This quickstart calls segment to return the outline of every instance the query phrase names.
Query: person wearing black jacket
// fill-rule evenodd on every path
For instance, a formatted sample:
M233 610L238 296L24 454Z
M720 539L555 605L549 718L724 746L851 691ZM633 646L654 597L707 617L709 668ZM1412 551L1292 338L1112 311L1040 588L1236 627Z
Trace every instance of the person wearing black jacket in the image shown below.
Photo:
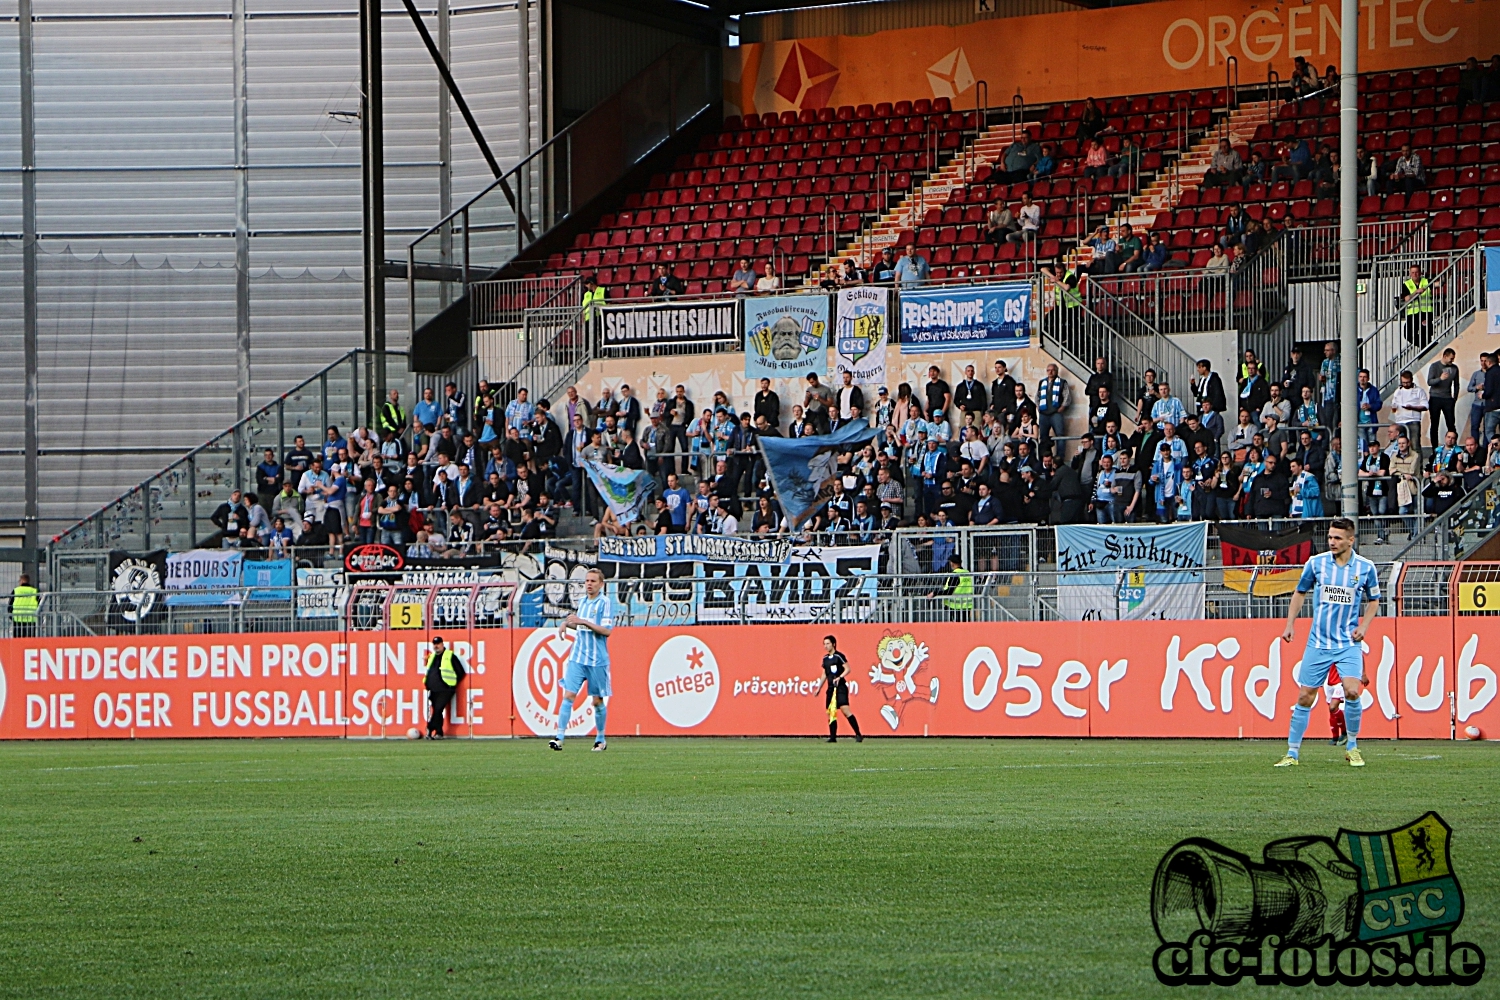
M1195 401L1208 400L1214 412L1223 413L1227 408L1227 400L1221 379L1218 373L1212 371L1211 362L1207 359L1199 359L1196 364L1196 376L1192 382L1192 390Z
M1090 430L1097 437L1102 436L1111 420L1117 428L1121 425L1121 414L1118 406L1114 401L1112 388L1107 385L1100 385L1096 391L1098 396L1090 395L1092 400L1089 418Z
M976 425L988 406L986 389L975 377L975 369L973 365L965 366L964 373L965 377L955 386L953 400L955 406L965 414L974 414Z
M1254 415L1258 415L1270 398L1269 386L1265 378L1260 375L1258 366L1254 361L1247 364L1247 376L1239 382L1239 408L1248 410Z
M1056 470L1050 481L1050 494L1049 502L1050 524L1071 524L1081 522L1087 507L1088 497L1088 489L1084 486L1079 472L1070 465L1063 465Z
M863 414L865 410L863 392L861 388L853 383L853 375L851 371L845 370L842 374L842 383L836 393L837 418L841 421L846 421L852 419L858 414Z
M1450 476L1446 471L1438 471L1422 491L1422 495L1430 504L1428 513L1434 516L1439 516L1445 513L1461 499L1465 492L1463 481Z
M1284 368L1281 376L1282 394L1283 398L1294 401L1301 400L1301 390L1304 386L1313 388L1316 396L1317 384L1317 369L1306 361L1302 350L1298 345L1292 346L1288 363Z
M1004 411L1013 404L1015 397L1015 381L1008 373L1006 362L998 359L994 364L995 378L990 385L989 406L998 419L1005 420Z
M685 294L686 290L685 283L679 278L669 272L666 264L658 262L655 275L650 284L650 294L655 297L666 298Z
M753 413L756 418L764 416L768 425L773 428L779 428L780 422L780 401L779 396L771 387L769 378L760 378L759 389L754 398L753 405Z
M431 712L427 728L427 739L444 739L443 724L443 714L452 700L461 681L467 672L462 660L453 651L446 648L443 640L439 635L432 638L433 651L427 666L425 681L431 707Z
M1275 455L1268 453L1265 457L1264 469L1252 480L1250 492L1251 516L1257 519L1284 518L1288 516L1290 504L1289 482L1286 473L1279 467L1280 463Z
M1114 374L1107 369L1107 360L1103 357L1096 357L1093 370L1085 386L1085 397L1091 407L1098 406L1102 389L1107 390L1112 398L1114 394L1115 386Z

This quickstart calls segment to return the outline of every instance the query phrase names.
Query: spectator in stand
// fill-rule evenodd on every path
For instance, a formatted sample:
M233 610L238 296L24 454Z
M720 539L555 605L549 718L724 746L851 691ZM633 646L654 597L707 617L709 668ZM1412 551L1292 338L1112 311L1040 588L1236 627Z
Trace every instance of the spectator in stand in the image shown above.
M1289 360L1281 375L1282 396L1290 400L1299 400L1303 398L1302 388L1313 388L1317 382L1317 371L1306 359L1300 346L1294 344L1289 353Z
M1222 381L1218 373L1213 371L1211 361L1207 359L1200 359L1195 363L1196 375L1191 385L1193 398L1198 403L1208 401L1212 411L1221 413L1227 409L1227 402Z
M1293 141L1287 156L1287 162L1292 168L1294 172L1293 180L1298 181L1306 179L1312 167L1314 157L1312 146L1306 137L1299 137Z
M1107 388L1113 393L1114 387L1114 376L1108 369L1107 359L1101 356L1095 358L1092 372L1086 384L1084 392L1086 404L1092 407L1098 404L1100 397L1100 390Z
M1269 178L1268 183L1280 182L1295 183L1298 179L1296 167L1290 162L1291 151L1284 145L1280 145L1277 150L1276 162L1269 169Z
M1096 180L1107 175L1108 171L1108 155L1103 142L1095 138L1087 141L1084 162L1084 176L1089 180Z
M1465 390L1471 395L1471 404L1468 416L1468 433L1476 439L1482 439L1484 407L1484 384L1486 373L1491 362L1490 355L1486 352L1481 352L1478 359L1479 365L1471 374Z
M1211 257L1203 266L1208 270L1228 272L1230 267L1230 259L1225 253L1225 248L1216 242L1210 249Z
M1056 170L1056 162L1054 156L1054 147L1050 142L1041 144L1041 154L1033 164L1029 172L1029 179L1035 181L1049 176Z
M468 426L468 420L467 397L457 386L455 382L446 382L444 387L445 395L443 402L443 425L450 433L456 428L460 430Z
M1030 129L1025 129L1006 149L1003 155L1004 176L1008 183L1016 183L1028 180L1031 168L1041 154L1040 148L1034 140Z
M1332 340L1324 344L1324 357L1319 368L1318 380L1321 390L1320 405L1323 425L1330 428L1336 428L1339 422L1338 405L1338 395L1340 384L1341 361L1338 352L1338 344Z
M1088 141L1093 139L1108 128L1107 119L1094 97L1088 97L1085 102L1078 129L1077 135L1080 141Z
M1136 145L1131 136L1127 135L1123 137L1120 151L1112 158L1108 173L1114 179L1129 178L1133 181L1140 170L1141 154L1140 146Z
M917 252L915 243L910 241L906 245L905 254L897 263L895 273L896 283L901 286L908 286L922 283L929 279L931 271L928 260Z
M1260 414L1262 421L1268 415L1275 415L1280 425L1285 426L1291 422L1292 414L1291 402L1282 395L1281 385L1277 383L1269 383L1269 399L1262 407Z
M727 290L734 293L745 294L753 290L758 280L749 258L741 258L736 269L732 275Z
M953 402L963 414L972 416L976 422L980 420L983 414L989 408L985 387L975 378L976 372L974 365L967 365L964 370L964 377L954 389Z
M653 278L650 283L650 294L654 297L661 299L666 299L685 294L686 290L685 284L681 279L670 273L666 263L657 263Z
M895 282L896 262L893 246L887 246L882 249L880 254L868 272L868 279L871 283L880 284L891 284Z
M1390 473L1394 481L1394 491L1398 514L1411 515L1418 512L1422 487L1422 471L1420 459L1412 447L1410 438L1404 435L1398 438L1396 455L1391 457L1389 465ZM1403 524L1410 538L1415 536L1418 518L1409 518Z
M999 419L1004 420L1003 412L1014 405L1016 396L1015 391L1016 381L1008 372L1007 363L1003 360L995 360L994 365L995 378L991 381L989 398L991 412Z
M1222 224L1223 230L1219 239L1219 244L1226 248L1233 244L1242 242L1249 220L1238 204L1231 204Z
M948 412L952 405L953 399L951 388L947 382L940 377L940 369L935 365L930 365L928 372L928 382L923 386L926 400L926 412L932 422L946 421Z
M273 519L279 517L286 526L300 528L302 521L302 499L293 483L289 480L283 483L280 491L274 498L271 511Z
M1446 348L1439 358L1428 367L1426 380L1428 388L1431 414L1430 421L1430 443L1435 449L1438 445L1440 420L1445 418L1449 431L1456 435L1455 415L1457 383L1461 373L1455 363L1456 354L1453 348Z
M1301 388L1302 398L1293 413L1292 421L1296 426L1313 427L1318 426L1319 418L1318 407L1311 386L1303 385Z
M1287 474L1282 470L1281 461L1275 454L1267 454L1263 460L1263 467L1250 482L1250 516L1257 519L1287 518L1290 510L1290 486Z
M1270 398L1269 387L1265 379L1260 375L1258 363L1250 362L1245 365L1246 375L1239 383L1239 394L1240 406L1258 415Z
M816 373L809 373L806 377L807 387L805 393L803 407L806 420L814 424L815 432L820 435L829 433L832 419L832 409L836 404L836 395L830 387L822 383Z
M414 428L426 428L435 430L441 419L442 411L435 399L432 387L428 386L423 389L421 399L413 408L413 414Z
M264 451L263 460L256 466L256 489L261 496L272 497L278 493L283 479L282 466L276 461L274 450L267 447Z
M1457 98L1458 107L1461 112L1468 103L1485 100L1485 73L1475 56L1468 56L1460 71Z
M763 275L757 281L755 285L755 291L759 293L772 293L780 290L782 286L781 278L776 273L773 263L769 260L764 264Z
M987 214L985 232L985 240L996 245L1006 242L1011 234L1020 230L1020 224L1003 199L997 199Z
M1243 172L1243 163L1237 151L1233 149L1229 139L1220 139L1217 149L1212 157L1208 171L1203 175L1202 186L1220 188L1240 184Z
M1101 224L1087 244L1093 249L1093 256L1088 268L1088 274L1098 276L1113 275L1119 270L1120 260L1117 243L1109 234L1109 227Z
M1042 210L1040 206L1035 204L1029 192L1022 195L1022 204L1019 212L1020 224L1020 229L1009 234L1008 241L1015 243L1022 243L1035 240L1041 229Z
M1465 493L1463 482L1445 471L1438 471L1421 492L1426 501L1427 513L1436 516L1441 516L1454 506Z
M1425 184L1425 173L1420 155L1412 150L1411 145L1403 145L1391 174L1391 179L1393 186L1401 188L1408 197Z
M1142 266L1142 270L1146 272L1155 272L1167 268L1171 263L1170 249L1160 232L1150 234L1150 245L1145 254Z
M1492 440L1500 426L1500 364L1497 364L1497 354L1491 351L1485 366L1485 372L1482 390L1484 403L1483 433L1482 439L1487 442Z
M1341 183L1341 165L1338 152L1325 144L1323 147L1324 153L1315 167L1312 176L1315 186L1314 194L1316 198L1338 201L1340 197Z
M1392 420L1411 441L1415 450L1421 438L1421 423L1423 415L1430 408L1426 390L1415 385L1413 373L1408 370L1400 373L1399 386L1394 392L1391 399Z
M1243 184L1248 185L1258 183L1268 183L1270 176L1270 168L1259 151L1252 151L1250 161L1244 170Z
M764 417L767 423L771 427L780 429L780 412L781 402L778 394L772 389L770 379L762 377L759 381L759 387L753 399L752 412L756 418Z
M1157 383L1157 400L1152 404L1151 413L1152 419L1159 425L1163 422L1169 423L1175 427L1183 424L1186 418L1186 410L1181 401L1172 395L1169 383L1164 381Z
M1037 396L1037 420L1040 427L1040 447L1043 453L1051 452L1053 440L1064 435L1064 414L1070 404L1070 384L1059 376L1059 370L1057 364L1047 364L1046 377L1039 381Z
M1209 399L1203 399L1198 402L1201 412L1199 419L1201 429L1211 443L1210 453L1217 453L1225 431L1225 424L1221 413L1214 408Z
M1145 265L1145 251L1141 239L1135 235L1133 227L1128 223L1120 225L1117 253L1119 262L1118 273L1133 273L1140 270Z

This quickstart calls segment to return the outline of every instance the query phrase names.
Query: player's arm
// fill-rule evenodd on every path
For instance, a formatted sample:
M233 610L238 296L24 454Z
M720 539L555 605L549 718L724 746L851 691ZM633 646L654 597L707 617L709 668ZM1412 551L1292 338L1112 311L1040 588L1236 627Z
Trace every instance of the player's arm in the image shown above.
M1293 641L1296 620L1299 616L1307 596L1307 592L1299 589L1293 592L1289 606L1289 611L1284 630L1281 637L1284 642L1289 643Z
M1355 642L1359 642L1363 640L1379 608L1379 598L1373 598L1367 602L1356 628L1352 633L1352 637Z

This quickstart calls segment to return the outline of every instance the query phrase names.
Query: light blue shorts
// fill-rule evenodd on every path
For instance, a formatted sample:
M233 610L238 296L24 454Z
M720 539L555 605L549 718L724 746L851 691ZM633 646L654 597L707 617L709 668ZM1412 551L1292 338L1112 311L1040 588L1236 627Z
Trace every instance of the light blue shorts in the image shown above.
M1336 666L1340 677L1359 679L1363 674L1362 650L1358 645L1336 649L1320 649L1309 646L1305 651L1297 679L1299 684L1306 687L1322 687L1327 681L1330 668Z
M600 665L582 665L570 659L565 670L563 682L564 690L576 692L581 691L586 681L588 694L595 697L608 697L612 694L610 682L610 669L608 663Z

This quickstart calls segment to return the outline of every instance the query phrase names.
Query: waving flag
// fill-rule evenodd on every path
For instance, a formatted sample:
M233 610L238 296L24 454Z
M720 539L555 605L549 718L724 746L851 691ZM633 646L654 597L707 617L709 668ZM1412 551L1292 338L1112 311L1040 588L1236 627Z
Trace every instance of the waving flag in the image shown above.
M630 524L639 519L642 509L651 498L655 488L655 481L645 470L634 470L624 467L613 467L592 459L584 465L590 480L620 524Z
M787 517L794 525L802 522L817 508L822 499L823 488L836 474L837 453L863 445L878 433L878 429L859 421L855 421L828 435L812 435L794 439L763 435L758 438L772 486Z

